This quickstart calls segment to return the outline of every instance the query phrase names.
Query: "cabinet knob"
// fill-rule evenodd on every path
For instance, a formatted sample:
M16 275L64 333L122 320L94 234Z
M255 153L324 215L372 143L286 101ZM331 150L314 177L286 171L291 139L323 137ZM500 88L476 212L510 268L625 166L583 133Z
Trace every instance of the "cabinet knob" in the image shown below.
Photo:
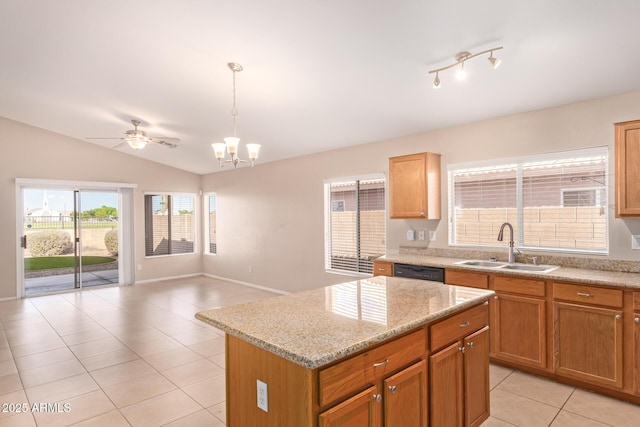
M382 399L382 395L380 394L374 394L373 397L374 400L379 403Z
M640 323L640 317L635 317L634 320L635 323Z
M470 342L467 344L469 348L473 349L474 347L474 342Z
M459 347L459 351L462 351L460 352L465 353L465 347Z
M619 314L615 316L616 321L617 320L621 320L622 319L622 315Z
M397 388L394 384L394 386L390 386L388 387L392 394L395 394L397 390Z

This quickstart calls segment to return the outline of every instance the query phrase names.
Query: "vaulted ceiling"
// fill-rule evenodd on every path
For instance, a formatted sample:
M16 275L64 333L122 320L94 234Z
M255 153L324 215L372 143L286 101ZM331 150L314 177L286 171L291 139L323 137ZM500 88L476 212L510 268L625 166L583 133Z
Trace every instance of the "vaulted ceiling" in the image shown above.
M51 1L3 0L0 5L0 115L105 147L118 146L119 140L86 140L87 137L122 137L136 118L148 134L181 139L176 150L152 144L138 152L124 145L117 150L200 174L220 171L210 145L231 134L232 73L225 64L234 60L245 68L237 77L238 134L241 138L241 156L246 157L244 142L262 143L259 163L408 135L469 122L640 89L640 24L640 0L437 1L429 0L228 0L61 0ZM470 77L463 82L454 80L454 69L440 74L443 87L434 91L429 70L450 64L458 51L474 52L504 45L496 54L504 62L494 71L483 56L464 65Z

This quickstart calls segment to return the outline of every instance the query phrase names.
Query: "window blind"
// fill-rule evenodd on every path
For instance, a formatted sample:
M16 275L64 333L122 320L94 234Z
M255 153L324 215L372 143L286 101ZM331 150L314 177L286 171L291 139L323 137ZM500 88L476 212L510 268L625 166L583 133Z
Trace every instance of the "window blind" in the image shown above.
M195 252L194 242L195 232L195 211L194 207L195 199L193 195L149 194L145 196L145 256L152 256L189 253Z
M607 175L608 155L606 146L593 149L568 151L541 156L530 156L501 162L497 160L494 165L480 165L466 164L462 166L450 165L449 170L450 208L451 215L450 244L463 245L500 246L496 239L501 223L510 222L514 228L515 240L519 247L571 251L604 252L608 251L607 210Z
M325 183L326 268L328 269L367 273L371 274L373 270L373 259L385 253L386 215L385 202L384 177L377 178L353 179Z

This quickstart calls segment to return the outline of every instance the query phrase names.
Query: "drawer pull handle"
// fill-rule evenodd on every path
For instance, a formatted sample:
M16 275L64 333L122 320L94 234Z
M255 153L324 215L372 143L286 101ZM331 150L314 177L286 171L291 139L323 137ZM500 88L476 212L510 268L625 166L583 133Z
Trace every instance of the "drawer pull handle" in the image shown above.
M470 326L470 322L469 321L465 321L467 322L462 323L459 325L461 328L465 328Z
M386 366L388 364L389 360L388 358L384 360L384 361L376 363L373 364L373 367L379 367Z
M388 387L392 394L395 394L397 390L397 388L394 384L394 386L390 386Z
M385 268L381 267L380 266L377 270L381 272L385 271Z
M382 395L380 394L374 394L373 397L374 400L379 403L382 399Z
M577 292L577 295L583 297L593 297L594 295L589 293Z

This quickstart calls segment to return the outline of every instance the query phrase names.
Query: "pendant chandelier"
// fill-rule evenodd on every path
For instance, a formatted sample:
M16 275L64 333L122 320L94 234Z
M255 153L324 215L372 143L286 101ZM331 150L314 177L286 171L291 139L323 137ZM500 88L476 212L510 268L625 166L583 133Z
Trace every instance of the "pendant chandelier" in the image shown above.
M236 104L236 73L242 71L243 67L237 63L231 62L227 64L229 68L233 73L233 106L231 111L233 120L233 136L224 138L224 143L213 143L212 147L214 151L216 159L218 159L220 167L224 167L224 163L231 163L235 169L239 163L246 163L249 161L240 159L237 152L240 140L237 136L237 118L238 114ZM248 150L248 154L251 161L251 166L253 167L258 156L260 148L260 144L246 144ZM227 151L230 158L224 158Z

